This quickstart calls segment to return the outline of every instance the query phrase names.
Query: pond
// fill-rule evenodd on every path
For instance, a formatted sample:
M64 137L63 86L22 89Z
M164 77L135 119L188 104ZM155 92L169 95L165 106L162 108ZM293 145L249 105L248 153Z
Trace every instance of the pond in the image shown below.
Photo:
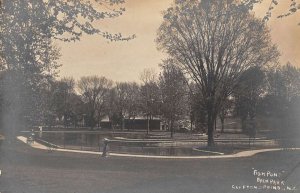
M162 137L162 139L147 139L145 132L128 133L122 132L118 133L104 132L100 133L94 132L84 132L80 133L76 132L43 132L39 139L41 139L66 149L71 149L91 151L102 151L104 146L104 138L112 139L109 144L108 150L112 153L125 153L144 155L153 155L188 156L208 154L203 152L195 151L194 148L197 147L193 144L176 145L172 145L172 142ZM125 140L130 139L132 140ZM204 142L201 143L205 144Z
M206 140L197 140L193 139L189 140L172 140L162 135L156 135L155 139L149 139L145 132L74 132L43 132L41 136L38 132L37 135L40 139L51 143L57 145L61 148L70 149L92 151L102 151L104 146L104 138L110 139L108 149L110 153L133 154L140 155L175 156L188 156L211 155L219 155L235 153L236 152L249 149L249 145L247 141L240 143L233 144L232 142L217 142L220 146L212 150L206 149ZM255 148L258 144L254 144L251 148Z

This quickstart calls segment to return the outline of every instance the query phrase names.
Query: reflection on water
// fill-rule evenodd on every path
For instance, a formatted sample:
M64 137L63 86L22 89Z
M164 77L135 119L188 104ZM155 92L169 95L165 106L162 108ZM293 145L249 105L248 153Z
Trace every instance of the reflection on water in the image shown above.
M192 147L178 147L174 146L166 147L135 147L117 146L112 146L113 152L116 150L116 152L125 153L137 154L150 155L169 156L190 156L203 155L203 152L200 152L194 151Z

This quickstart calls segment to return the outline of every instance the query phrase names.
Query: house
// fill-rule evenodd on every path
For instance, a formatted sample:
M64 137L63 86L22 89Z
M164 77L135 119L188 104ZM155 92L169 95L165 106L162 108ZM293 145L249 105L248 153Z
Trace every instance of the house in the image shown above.
M124 130L147 130L148 128L148 123L149 125L149 130L151 131L158 130L162 130L161 119L159 118L153 118L148 120L147 118L143 117L137 117L134 119L124 119ZM105 118L101 120L100 125L101 128L110 129L114 126L114 129L122 129L122 123L113 123L107 118Z

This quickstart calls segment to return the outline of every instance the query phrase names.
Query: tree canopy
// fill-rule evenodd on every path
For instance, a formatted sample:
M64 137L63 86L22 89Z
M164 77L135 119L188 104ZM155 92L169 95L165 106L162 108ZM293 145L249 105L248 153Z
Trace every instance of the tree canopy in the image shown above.
M13 117L12 120L22 120L29 115L34 120L37 114L42 115L43 98L43 89L51 84L57 73L60 65L58 62L60 56L59 49L54 45L54 40L68 41L77 41L81 39L82 34L98 35L112 41L131 40L134 36L123 37L120 33L113 34L95 25L94 21L118 17L126 10L122 5L125 0L95 0L91 1L83 0L30 0L26 1L22 0L0 0L0 69L7 71L2 92L7 105L6 105L8 117ZM10 111L15 111L19 113L10 113ZM11 123L8 119L5 123ZM20 125L25 123L20 121Z
M88 112L87 116L89 124L88 125L92 128L99 122L104 115L105 111L105 107L106 101L105 102L106 97L109 93L109 89L111 89L112 85L112 81L104 77L92 76L90 77L83 77L79 80L78 84L78 88L83 100L85 103L87 107L87 112Z
M178 67L174 65L172 60L165 60L162 65L162 71L159 77L159 85L162 103L161 101L161 113L166 120L169 126L169 129L171 133L171 137L173 137L174 130L174 126L175 122L181 119L185 119L187 114L188 108L187 101L188 95L187 82L182 71Z

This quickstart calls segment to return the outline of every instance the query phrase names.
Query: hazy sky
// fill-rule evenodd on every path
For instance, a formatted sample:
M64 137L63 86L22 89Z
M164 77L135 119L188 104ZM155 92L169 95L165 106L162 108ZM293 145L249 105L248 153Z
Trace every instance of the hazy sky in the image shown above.
M85 35L80 42L70 43L57 43L61 48L62 57L59 62L63 65L60 69L60 77L71 76L78 80L81 76L94 75L104 76L116 81L138 81L140 72L145 68L154 68L159 71L158 65L165 54L159 52L154 41L156 37L156 32L162 21L162 16L161 12L169 7L173 0L126 0L125 6L126 12L119 18L98 22L96 26L113 33L121 32L124 36L129 35L136 34L137 38L128 42L110 42L98 36L89 36ZM273 42L277 44L282 55L280 61L285 64L289 61L293 64L300 66L300 26L296 24L300 23L300 13L284 19L277 19L276 16L288 10L288 0L281 0L282 3L277 6L273 13L273 17L269 22ZM255 12L260 16L264 15L271 0L265 0L266 2L256 7Z

